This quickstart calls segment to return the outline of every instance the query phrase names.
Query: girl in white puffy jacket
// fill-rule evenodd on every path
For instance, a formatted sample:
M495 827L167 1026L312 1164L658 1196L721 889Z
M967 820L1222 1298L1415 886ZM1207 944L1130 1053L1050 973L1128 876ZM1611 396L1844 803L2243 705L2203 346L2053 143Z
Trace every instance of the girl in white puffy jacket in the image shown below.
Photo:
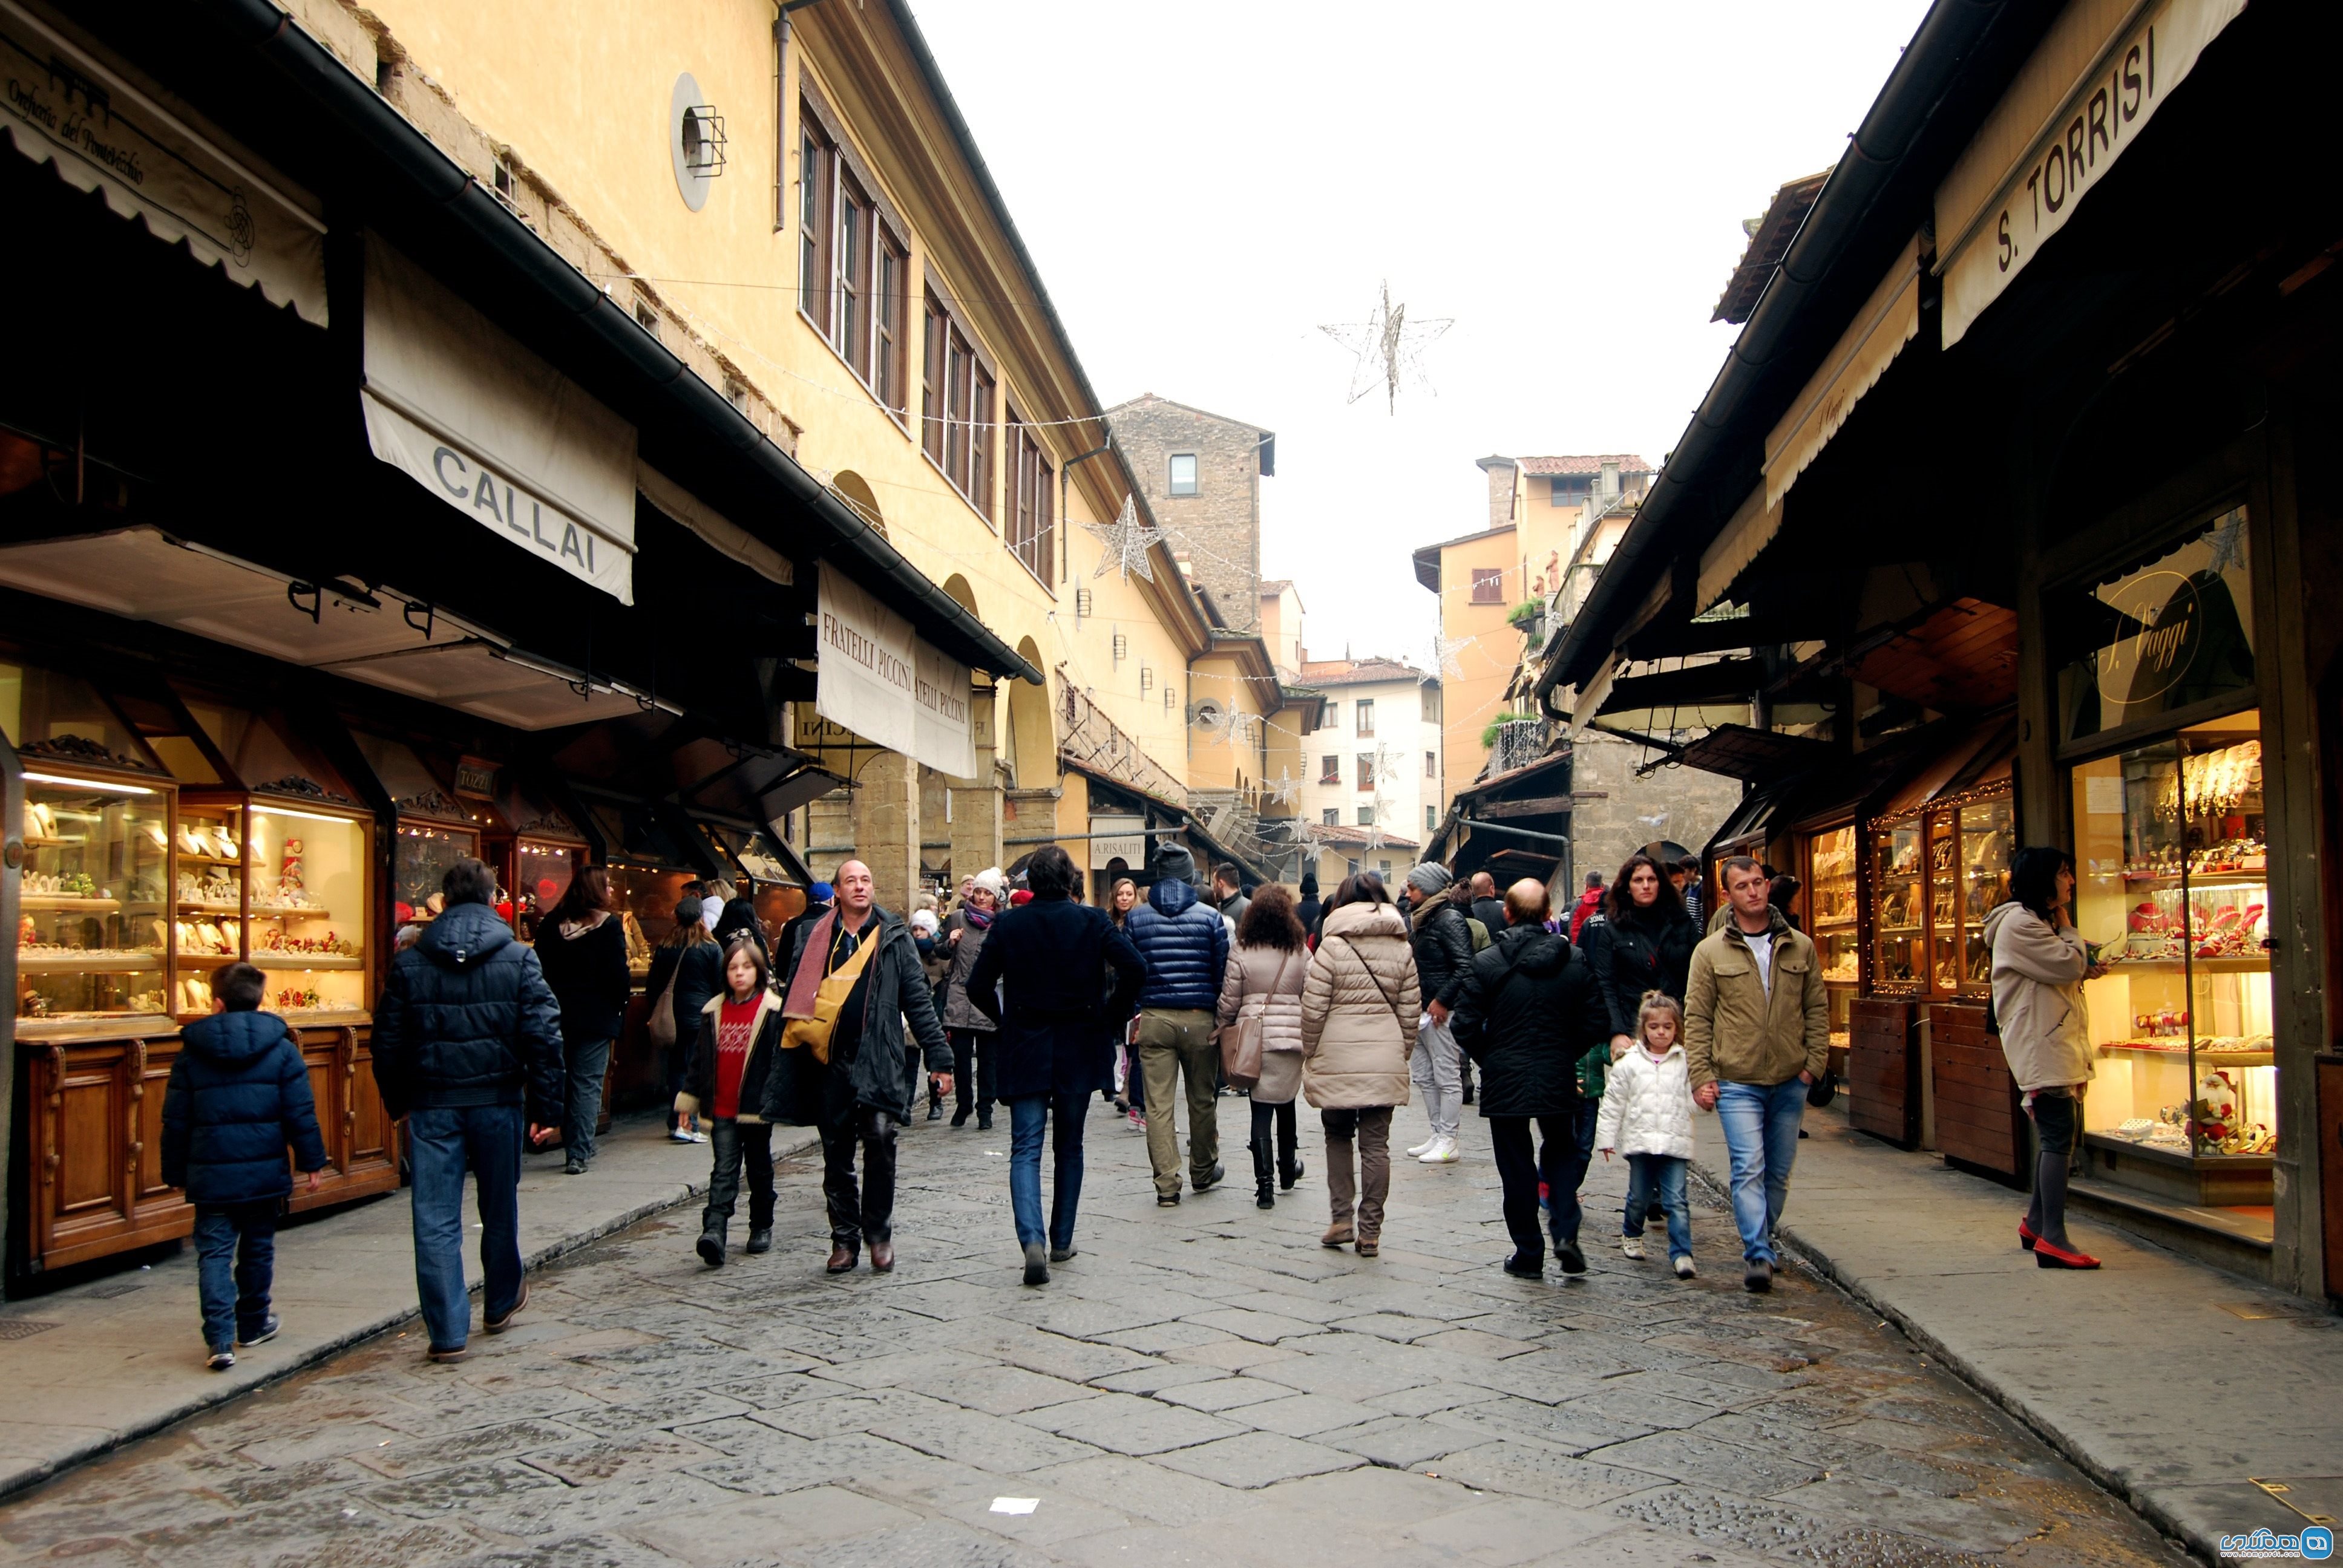
M1642 997L1637 1020L1637 1043L1610 1067L1594 1140L1607 1162L1614 1151L1625 1154L1629 1166L1629 1186L1623 1215L1622 1251L1632 1260L1644 1257L1642 1229L1654 1193L1666 1213L1669 1253L1677 1277L1694 1278L1685 1172L1693 1149L1693 1100L1682 1035L1682 1010L1676 999L1653 990Z

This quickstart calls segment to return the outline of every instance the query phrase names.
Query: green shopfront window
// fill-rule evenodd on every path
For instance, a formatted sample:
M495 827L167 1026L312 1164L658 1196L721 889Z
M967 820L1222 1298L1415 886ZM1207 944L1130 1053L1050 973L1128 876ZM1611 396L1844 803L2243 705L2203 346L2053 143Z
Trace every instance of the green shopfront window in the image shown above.
M2241 507L2217 518L2166 551L2114 576L2077 586L2052 597L2046 608L2051 636L2060 649L2058 688L2062 740L2074 741L2253 689L2256 677L2247 514Z

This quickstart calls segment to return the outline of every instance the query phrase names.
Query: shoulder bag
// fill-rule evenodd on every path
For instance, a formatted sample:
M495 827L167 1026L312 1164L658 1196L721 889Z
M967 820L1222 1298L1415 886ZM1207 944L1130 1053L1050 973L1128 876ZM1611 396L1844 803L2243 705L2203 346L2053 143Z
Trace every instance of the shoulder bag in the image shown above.
M1333 939L1341 940L1351 950L1376 990L1383 997L1397 1022L1403 1046L1410 1040L1413 1032L1399 1009L1396 997L1383 984L1371 964L1347 937Z
M1279 990L1293 955L1287 953L1269 990L1250 992L1242 1000L1237 1019L1216 1031L1222 1071L1231 1086L1248 1091L1256 1086L1261 1076L1267 999Z
M663 1051L670 1050L676 1042L679 1033L673 1011L674 994L682 962L692 950L687 947L679 950L678 961L667 985L656 1000L649 1016L645 1021L645 1031L653 1044Z
M861 942L843 964L820 980L815 1000L814 1017L789 1019L780 1045L784 1049L809 1048L816 1060L827 1065L830 1055L831 1036L840 1012L866 965L882 943L880 932L873 931L868 940Z

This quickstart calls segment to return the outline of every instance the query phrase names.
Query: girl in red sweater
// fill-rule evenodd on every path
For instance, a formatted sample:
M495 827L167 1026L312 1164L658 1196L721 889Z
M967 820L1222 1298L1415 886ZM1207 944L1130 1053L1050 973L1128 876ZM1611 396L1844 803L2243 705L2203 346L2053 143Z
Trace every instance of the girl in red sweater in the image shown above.
M714 1162L698 1253L712 1268L726 1261L727 1231L738 1200L744 1162L749 1185L749 1233L746 1251L758 1254L769 1250L775 1200L769 1126L762 1116L766 1082L782 1034L781 999L771 989L764 951L745 935L736 937L723 954L725 990L709 1000L701 1012L689 1079L674 1107L679 1116L706 1115Z

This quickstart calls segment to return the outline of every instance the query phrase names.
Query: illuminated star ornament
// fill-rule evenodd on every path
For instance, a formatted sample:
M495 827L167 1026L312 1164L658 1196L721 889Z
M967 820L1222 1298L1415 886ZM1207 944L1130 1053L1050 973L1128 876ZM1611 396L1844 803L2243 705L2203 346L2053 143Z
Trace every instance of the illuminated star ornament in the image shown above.
M1423 349L1453 325L1453 318L1423 318L1408 321L1405 305L1393 305L1387 281L1382 286L1381 301L1365 323L1322 325L1320 330L1353 353L1355 361L1346 402L1356 403L1380 386L1387 392L1387 411L1395 415L1396 396L1403 380L1429 389L1423 365Z
M1118 568L1125 582L1135 570L1143 579L1153 582L1150 549L1167 537L1163 529L1140 522L1133 496L1127 496L1119 513L1111 524L1086 523L1082 526L1107 547L1092 576L1101 577L1111 568Z
M1226 745L1242 745L1252 732L1252 727L1260 722L1260 717L1229 706L1212 717L1210 726L1214 742Z
M1463 678L1461 658L1462 651L1477 640L1472 637L1453 638L1435 634L1432 640L1431 650L1433 666L1443 679L1460 679Z
M1282 767L1278 779L1264 782L1263 788L1273 803L1281 805L1289 804L1294 799L1301 787L1300 781L1292 778L1289 769Z
M2242 568L2245 563L2242 514L2233 514L2217 527L2210 539L2207 570L2217 574L2232 566Z

